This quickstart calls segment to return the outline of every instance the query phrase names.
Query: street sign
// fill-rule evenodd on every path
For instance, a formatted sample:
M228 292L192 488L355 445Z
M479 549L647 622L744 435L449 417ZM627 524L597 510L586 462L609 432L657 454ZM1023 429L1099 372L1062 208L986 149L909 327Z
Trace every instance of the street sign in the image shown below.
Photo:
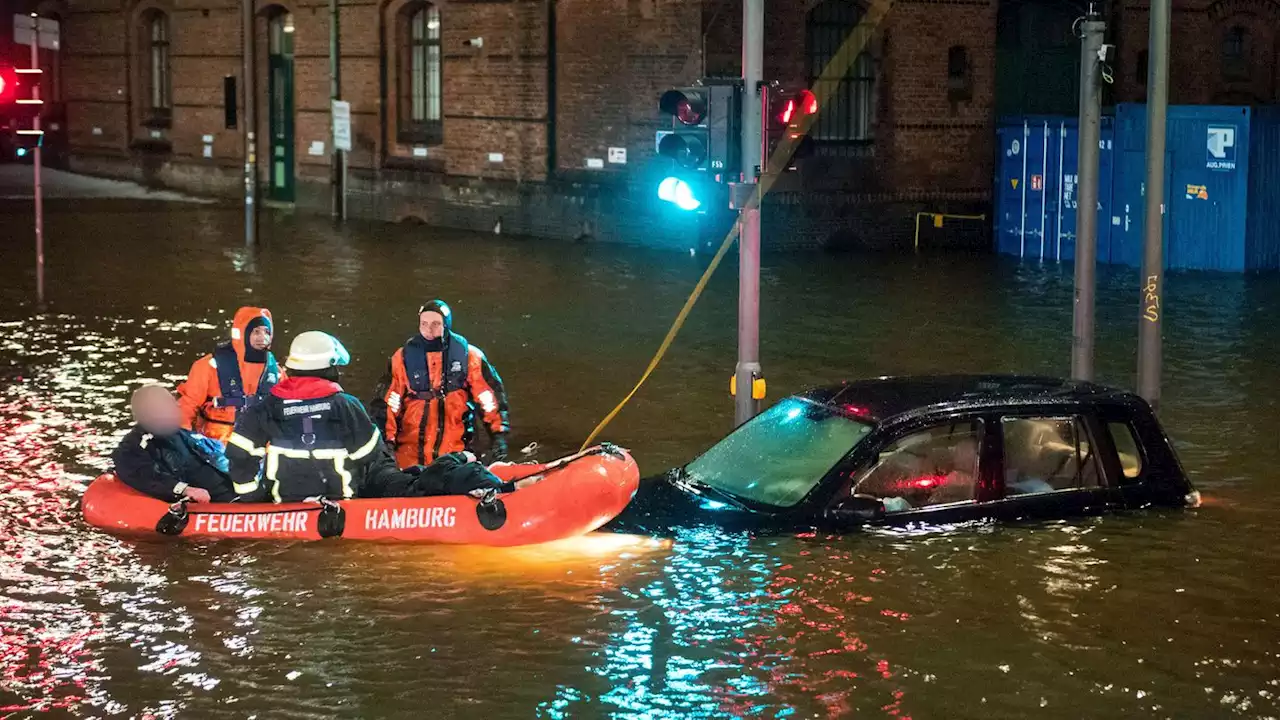
M48 18L39 18L39 47L56 51L60 50L60 27L58 21ZM32 42L32 24L33 18L28 14L13 14L13 36L15 44L31 46Z
M335 149L350 152L352 148L351 138L350 107L349 102L336 100L332 102L333 142Z

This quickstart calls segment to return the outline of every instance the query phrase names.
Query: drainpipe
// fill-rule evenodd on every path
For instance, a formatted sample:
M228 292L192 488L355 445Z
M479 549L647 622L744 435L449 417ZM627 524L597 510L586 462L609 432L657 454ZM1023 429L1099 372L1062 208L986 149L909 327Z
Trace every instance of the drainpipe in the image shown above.
M557 114L557 21L556 0L547 0L547 19L546 80L547 94L546 127L547 165L546 176L549 181L557 174L556 118Z

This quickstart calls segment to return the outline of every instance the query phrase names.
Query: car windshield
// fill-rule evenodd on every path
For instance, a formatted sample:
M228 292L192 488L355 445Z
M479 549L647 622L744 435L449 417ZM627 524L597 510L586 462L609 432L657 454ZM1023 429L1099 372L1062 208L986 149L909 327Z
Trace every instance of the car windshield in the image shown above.
M791 507L801 501L831 469L847 453L870 432L872 426L849 418L820 405L796 398L790 398L779 403L741 427L686 466L684 477L691 482L703 484L746 500L778 507Z

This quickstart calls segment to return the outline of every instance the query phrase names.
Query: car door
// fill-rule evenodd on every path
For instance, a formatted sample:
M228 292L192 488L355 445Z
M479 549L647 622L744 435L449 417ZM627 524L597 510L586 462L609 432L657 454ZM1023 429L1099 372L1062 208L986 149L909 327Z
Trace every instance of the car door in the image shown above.
M988 467L991 447L987 429L989 422L977 413L914 421L882 433L867 453L859 453L844 485L830 500L828 508L836 508L853 494L877 498L885 505L885 514L875 524L904 525L913 523L946 524L969 521L984 516L983 502L990 496L992 475ZM849 518L845 524L862 524Z
M1049 411L1008 413L1002 415L994 429L997 500L990 504L991 515L999 520L1046 519L1101 513L1110 508L1117 499L1114 483L1109 482L1107 468L1103 461L1112 445L1100 442L1097 422L1094 418L1076 409L1058 409Z

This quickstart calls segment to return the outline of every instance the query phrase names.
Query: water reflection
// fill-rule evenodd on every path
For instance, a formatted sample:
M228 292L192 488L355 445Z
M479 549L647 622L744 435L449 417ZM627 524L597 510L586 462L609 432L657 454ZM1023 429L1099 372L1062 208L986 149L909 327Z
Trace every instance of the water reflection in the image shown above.
M669 547L631 538L592 538L545 548L501 550L337 543L177 543L120 539L82 527L77 499L127 425L127 393L143 381L174 382L223 335L232 311L243 302L265 303L278 317L281 347L299 330L317 327L338 333L356 357L345 386L364 397L413 326L413 309L433 295L452 301L461 330L492 357L511 390L517 447L537 441L543 460L573 449L634 381L703 268L704 257L475 237L423 229L275 219L264 224L262 248L250 255L236 241L241 215L202 207L176 213L50 214L50 310L29 306L30 275L15 263L0 265L0 714L21 717L42 709L83 717L754 717L1274 717L1280 714L1280 657L1273 641L1280 616L1274 530L1280 516L1270 490L1280 461L1280 375L1272 371L1280 346L1280 280L1173 274L1168 280L1166 418L1187 467L1213 502L1196 511L1012 527L981 524L844 537L760 538L707 531L685 534ZM764 270L763 349L773 396L845 376L950 371L1064 372L1070 344L1070 269L978 258L769 259ZM731 414L723 380L734 364L735 279L731 269L715 276L668 359L606 434L633 450L647 472L687 459L723 435ZM1131 384L1137 282L1128 269L1099 277L1099 368L1104 381Z

